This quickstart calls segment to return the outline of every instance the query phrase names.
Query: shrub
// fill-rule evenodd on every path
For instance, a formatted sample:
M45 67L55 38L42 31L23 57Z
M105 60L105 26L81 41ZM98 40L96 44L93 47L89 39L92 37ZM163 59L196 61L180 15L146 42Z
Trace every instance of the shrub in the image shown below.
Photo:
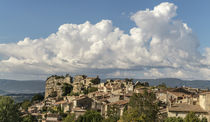
M62 87L62 96L66 96L67 94L71 93L72 89L73 91L73 86L67 83L64 83Z

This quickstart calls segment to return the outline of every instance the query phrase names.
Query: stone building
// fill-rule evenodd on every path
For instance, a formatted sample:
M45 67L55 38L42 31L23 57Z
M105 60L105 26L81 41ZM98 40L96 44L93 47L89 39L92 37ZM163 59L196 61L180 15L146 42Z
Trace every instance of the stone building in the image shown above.
M168 117L180 117L184 118L189 112L195 112L196 115L201 118L206 117L209 122L210 120L210 92L202 92L204 93L200 93L199 96L198 101L194 104L190 102L182 103L178 103L174 104L169 107L168 108L167 113L168 111Z
M172 105L169 109L168 107L168 117L179 117L183 118L190 112L195 112L195 113L198 117L202 119L204 117L208 118L208 112L199 105L194 105L190 104L180 103L181 104L176 104Z
M203 92L205 93L200 93L199 96L199 104L201 107L202 108L206 111L208 112L208 117L207 118L209 122L210 120L210 92Z

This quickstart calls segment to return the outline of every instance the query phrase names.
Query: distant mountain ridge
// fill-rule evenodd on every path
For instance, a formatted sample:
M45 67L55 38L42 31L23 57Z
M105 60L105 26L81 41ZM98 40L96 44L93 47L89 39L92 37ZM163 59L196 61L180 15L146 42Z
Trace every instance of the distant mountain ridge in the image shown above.
M176 78L158 78L156 79L133 79L134 82L138 81L143 82L148 82L150 86L156 86L162 83L164 83L167 85L165 86L172 87L181 87L183 86L196 88L209 89L210 89L210 80L183 80ZM106 78L109 79L125 79L123 78Z
M183 80L175 78L161 78L157 79L138 79L136 80L143 81L147 81L151 86L155 86L161 84L161 83L165 83L167 86L172 87L181 87L183 86L196 88L209 89L210 87L210 80Z
M45 81L41 80L28 80L23 81L4 79L0 79L0 95L11 94L19 94L23 93L27 94L36 93L40 93L45 91ZM193 81L187 80L183 80L176 78L160 78L156 79L133 79L134 82L138 81L143 82L147 82L151 85L149 86L156 86L162 83L164 83L169 87L179 87L184 86L196 88L210 89L210 80L191 80ZM107 79L102 79L102 82L104 82L108 79L125 79L123 78L105 78Z
M2 90L0 90L0 95L4 95L8 93Z
M44 92L45 88L45 81L39 80L26 80L22 81L14 80L4 79L0 79L0 89L3 93L3 91L7 93L12 93L16 94L23 93L37 93Z

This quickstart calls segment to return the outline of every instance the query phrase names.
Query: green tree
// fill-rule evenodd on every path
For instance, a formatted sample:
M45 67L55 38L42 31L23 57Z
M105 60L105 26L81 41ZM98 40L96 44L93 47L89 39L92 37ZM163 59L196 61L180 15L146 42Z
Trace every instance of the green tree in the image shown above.
M33 116L29 114L29 115L24 116L21 122L36 122L37 121L36 117Z
M75 94L73 91L70 93L70 96L79 96L81 94L77 92Z
M184 122L184 119L183 119L179 117L169 117L167 118L166 118L164 122Z
M21 104L21 107L26 110L28 109L28 108L31 104L32 103L28 100L24 100Z
M131 108L133 109L128 109L128 110L124 112L122 118L121 118L123 122L147 122L148 118L146 115L147 114L141 113L142 114L137 113L140 111L136 108Z
M75 114L70 114L62 121L65 122L75 122L76 121L76 117Z
M142 94L138 94L134 93L130 99L129 103L129 107L131 107L126 111L124 113L122 119L124 121L146 121L153 122L157 121L158 117L159 108L157 103L156 101L156 97L154 93L149 93L145 90L146 91Z
M20 116L19 118L20 112L18 111L18 107L15 103L14 100L9 97L5 96L0 96L0 118L1 122L19 122L20 120Z
M193 112L189 112L191 113L188 113L184 119L184 122L200 122L200 120L198 116Z
M97 87L96 87L92 87L88 88L88 93L94 92L99 90L98 89Z
M162 83L157 86L157 87L162 89L166 89L167 87L165 83Z
M116 105L112 105L108 107L107 113L108 119L107 117L106 121L117 122L120 118L120 113L119 113L120 111L119 107Z
M102 122L103 118L100 113L99 113L95 111L86 111L86 112L83 116L79 116L76 122Z
M70 94L73 89L73 86L71 84L65 83L64 83L62 87L62 96L67 96L65 95Z
M57 91L54 91L50 93L49 97L57 97Z
M86 94L93 92L98 91L98 88L96 87L91 87L87 88L84 88L83 93Z
M34 102L35 101L39 101L39 102L43 100L44 98L44 97L41 93L37 93L39 94L35 94L32 98L31 101Z
M94 79L90 81L94 84L99 84L101 80L100 79L98 76Z
M203 117L201 120L201 122L208 122L206 117Z
M184 119L183 119L179 117L168 117L163 121L166 122L207 122L207 119L205 117L201 119L193 112L191 112L187 114Z

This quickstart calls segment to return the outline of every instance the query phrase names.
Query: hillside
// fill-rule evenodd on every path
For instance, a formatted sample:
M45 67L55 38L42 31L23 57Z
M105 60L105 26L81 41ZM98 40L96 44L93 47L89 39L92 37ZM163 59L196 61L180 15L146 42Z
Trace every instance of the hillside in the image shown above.
M0 89L0 95L3 95L8 93Z
M197 88L210 89L210 80L183 80L176 78L160 78L156 79L133 79L134 82L139 81L144 82L148 82L150 86L154 86L158 85L162 83L164 83L169 87L180 87L184 86L189 87ZM124 79L122 78L106 78L109 79ZM106 81L106 79L102 80L105 81Z
M205 89L210 88L210 81L208 80L183 80L175 78L162 78L158 79L134 79L134 81L143 81L148 82L151 86L155 86L161 84L161 83L165 83L167 86L172 87L181 87L183 86L197 88L201 88Z
M35 93L44 92L45 88L45 82L40 80L36 80L20 81L14 80L0 79L0 91L1 89L3 94L3 90L5 92L14 93L18 94L16 93Z
M44 92L45 90L45 81L37 80L19 81L16 80L0 79L0 95L11 93L11 94L14 93L16 94L21 93L37 93ZM149 86L154 86L159 84L164 83L168 86L171 87L178 87L185 86L197 88L210 88L210 81L208 80L193 80L191 81L178 79L176 78L162 78L158 79L134 79L134 82L137 81L147 82L151 85ZM108 78L111 79L123 79L121 78ZM106 81L106 79L101 80L104 81Z

